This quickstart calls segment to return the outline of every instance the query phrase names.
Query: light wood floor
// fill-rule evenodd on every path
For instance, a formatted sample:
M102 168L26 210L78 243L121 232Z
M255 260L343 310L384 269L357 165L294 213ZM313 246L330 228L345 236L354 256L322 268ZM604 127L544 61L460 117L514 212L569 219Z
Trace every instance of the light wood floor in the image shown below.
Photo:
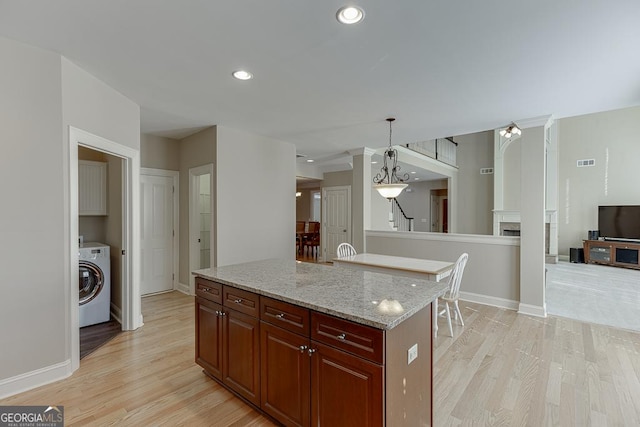
M623 426L640 425L640 334L554 317L542 319L518 315L514 312L461 301L466 327L455 325L453 338L447 336L446 320L440 319L440 332L435 346L434 409L436 426L461 425L548 426ZM274 425L206 377L194 363L194 318L193 298L174 292L143 298L144 327L137 331L123 333L84 359L79 370L70 378L0 401L0 405L65 405L66 425L101 425L146 426L152 425L225 426L269 426Z

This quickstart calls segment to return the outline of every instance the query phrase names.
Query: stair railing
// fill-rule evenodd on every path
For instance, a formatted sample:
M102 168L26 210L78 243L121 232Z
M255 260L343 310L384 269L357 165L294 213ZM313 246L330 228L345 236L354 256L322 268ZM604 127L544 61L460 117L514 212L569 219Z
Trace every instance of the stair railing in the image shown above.
M408 217L400 205L396 198L392 198L392 205L391 209L393 225L394 230L401 231L413 231L414 227L413 223L414 219L413 217Z

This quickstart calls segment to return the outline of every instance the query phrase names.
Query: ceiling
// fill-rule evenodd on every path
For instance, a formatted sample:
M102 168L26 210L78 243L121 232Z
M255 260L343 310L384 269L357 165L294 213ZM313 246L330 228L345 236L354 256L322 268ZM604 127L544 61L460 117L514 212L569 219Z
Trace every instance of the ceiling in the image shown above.
M227 126L293 143L299 152L320 163L345 165L345 152L363 147L379 148L388 145L388 125L384 118L394 115L393 144L401 144L492 129L520 120L552 114L559 118L640 105L640 24L640 1L632 0L575 2L551 0L428 1L424 0L356 0L365 12L364 22L349 26L338 23L334 16L344 1L256 0L139 0L135 1L115 0L0 0L0 35L60 53L141 106L141 132L181 138L210 125ZM230 74L241 67L255 74L253 80L237 81Z

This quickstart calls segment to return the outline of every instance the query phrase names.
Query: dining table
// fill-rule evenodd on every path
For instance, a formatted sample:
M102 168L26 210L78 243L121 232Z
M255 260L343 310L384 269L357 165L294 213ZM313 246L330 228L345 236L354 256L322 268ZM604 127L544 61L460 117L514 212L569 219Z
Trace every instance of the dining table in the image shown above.
M337 267L355 269L421 279L431 280L436 282L449 277L456 262L443 261L397 256L386 255L370 253L359 253L359 254L342 257L333 258L333 265ZM436 298L433 304L433 325L434 335L437 335L438 298Z

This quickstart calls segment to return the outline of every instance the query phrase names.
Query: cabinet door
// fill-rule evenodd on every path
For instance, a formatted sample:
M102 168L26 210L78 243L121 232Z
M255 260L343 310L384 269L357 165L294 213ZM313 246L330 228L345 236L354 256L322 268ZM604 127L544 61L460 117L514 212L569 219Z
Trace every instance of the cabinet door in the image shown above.
M79 215L107 215L107 163L91 161L78 160L78 205Z
M260 328L258 319L225 307L223 343L223 383L256 406L260 406L260 337L259 332Z
M195 361L214 377L222 380L222 337L223 325L221 313L222 313L222 306L199 297L195 301L196 322L195 337L196 342L195 351Z
M261 321L261 409L286 426L309 426L310 388L310 357L307 351L310 341L308 337L304 337Z
M325 426L354 426L365 427L382 426L384 418L384 373L383 366L367 361L361 358L334 348L312 341L311 346L315 351L312 357L311 397L312 425Z

